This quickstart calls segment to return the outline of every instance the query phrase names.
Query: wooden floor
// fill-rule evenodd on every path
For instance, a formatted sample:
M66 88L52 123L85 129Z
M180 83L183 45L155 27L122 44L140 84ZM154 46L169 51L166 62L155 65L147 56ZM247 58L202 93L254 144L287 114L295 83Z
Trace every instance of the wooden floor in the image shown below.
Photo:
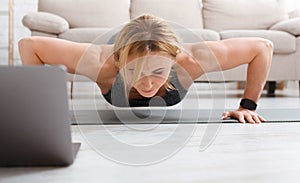
M90 182L119 183L151 183L156 182L169 183L186 182L225 183L283 183L292 183L300 181L300 122L293 123L267 123L258 125L242 124L214 124L214 126L203 124L194 125L190 124L181 125L167 124L155 126L149 125L142 125L126 126L122 125L100 126L72 126L73 141L83 143L73 165L69 167L55 168L0 168L0 183L33 183L37 182L50 183L70 182L75 183ZM260 108L300 108L300 102L297 90L279 92L276 98L263 97L260 101ZM237 105L241 91L228 91L226 95L226 107L231 108ZM93 107L83 95L77 95L77 99L73 100L71 104L83 109ZM212 98L199 97L204 104L199 107L204 109Z
M107 183L114 182L128 182L135 183L147 182L151 183L156 182L172 183L177 182L220 182L225 183L242 182L265 183L299 182L300 178L300 123L287 123L281 124L277 123L269 124L260 125L222 124L218 132L214 137L213 142L205 149L200 150L200 145L203 139L203 135L207 127L206 125L200 125L194 126L196 130L188 140L186 144L178 146L178 151L170 152L166 153L166 157L155 154L150 150L145 152L143 157L138 152L130 151L121 147L117 148L116 144L110 143L100 145L95 143L88 145L87 139L94 137L99 139L107 134L106 129L95 126L82 127L83 133L79 131L78 127L73 127L73 141L78 141L82 142L82 146L73 165L65 168L16 168L0 169L0 183L25 183L42 182L46 183L61 182L69 182L80 183L85 182L94 183L103 182ZM116 138L121 137L124 142L133 146L141 144L150 146L161 138L169 135L170 129L174 131L175 125L164 125L159 129L159 133L133 133L128 130L124 130L123 126L106 126L106 128L114 133ZM174 138L171 143L167 144L156 151L163 151L167 152L171 145L176 146L182 142L178 133L178 137ZM141 159L138 161L149 165L135 166L132 163L134 159ZM115 149L116 155L106 154L105 148L111 148ZM144 161L148 156L153 157L157 156L156 161L150 158L148 162ZM114 155L120 157L111 160Z

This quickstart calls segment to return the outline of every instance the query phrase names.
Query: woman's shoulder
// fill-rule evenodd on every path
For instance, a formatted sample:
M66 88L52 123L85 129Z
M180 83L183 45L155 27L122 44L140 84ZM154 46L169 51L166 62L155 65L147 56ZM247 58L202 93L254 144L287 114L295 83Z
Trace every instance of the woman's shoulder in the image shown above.
M201 76L203 73L201 66L201 63L193 57L193 56L190 52L182 51L181 53L177 54L176 59L175 69L177 73L179 80L181 80L182 79L186 81L187 80L194 80ZM184 79L182 78L186 78Z
M107 93L111 88L119 71L117 67L116 66L115 61L113 55L113 50L112 52L113 47L110 45L101 45L101 49L102 53L99 59L100 64L99 65L97 80L98 81L96 81L101 90L102 93Z

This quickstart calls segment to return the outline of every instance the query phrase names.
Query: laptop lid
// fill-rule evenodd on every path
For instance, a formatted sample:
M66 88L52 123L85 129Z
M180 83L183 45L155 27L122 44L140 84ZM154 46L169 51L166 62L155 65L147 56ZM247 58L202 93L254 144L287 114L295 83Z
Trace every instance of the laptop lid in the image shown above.
M78 148L78 143L75 148L71 142L70 123L68 117L68 100L66 84L66 73L62 68L58 67L32 66L14 66L16 67L1 66L0 69L0 160L0 166L55 166L72 164Z

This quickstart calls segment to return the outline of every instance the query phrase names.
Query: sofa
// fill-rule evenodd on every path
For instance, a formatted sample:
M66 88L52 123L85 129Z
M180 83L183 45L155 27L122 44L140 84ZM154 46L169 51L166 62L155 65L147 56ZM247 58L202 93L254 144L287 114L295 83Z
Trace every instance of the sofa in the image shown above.
M38 0L38 11L27 14L23 19L23 24L31 30L32 36L45 36L74 41L79 42L85 42L101 44L110 44L114 42L110 40L124 25L132 19L144 13L152 14L163 18L169 22L172 26L182 42L189 43L203 41L214 41L237 37L261 37L271 40L274 44L274 52L272 65L268 78L268 82L274 84L269 86L269 94L274 88L275 81L300 81L300 17L290 17L282 5L280 0L187 0L129 0L96 0ZM197 79L196 81L212 81L217 82L224 81L245 81L246 77L246 65L226 71L224 71L222 75L218 73L210 73Z

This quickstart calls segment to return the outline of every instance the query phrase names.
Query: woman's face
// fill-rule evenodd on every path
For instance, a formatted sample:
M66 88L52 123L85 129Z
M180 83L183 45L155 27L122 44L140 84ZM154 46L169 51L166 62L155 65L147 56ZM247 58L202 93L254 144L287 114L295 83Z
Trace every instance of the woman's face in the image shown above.
M144 56L140 57L133 55L129 55L128 61L125 67L125 71L127 82L130 86L135 88L143 97L154 97L159 90L168 80L171 68L174 63L175 58L168 54L164 52L151 52ZM139 76L135 79L134 79L136 71L137 73L140 68L141 71ZM137 62L141 63L141 67L139 68Z

